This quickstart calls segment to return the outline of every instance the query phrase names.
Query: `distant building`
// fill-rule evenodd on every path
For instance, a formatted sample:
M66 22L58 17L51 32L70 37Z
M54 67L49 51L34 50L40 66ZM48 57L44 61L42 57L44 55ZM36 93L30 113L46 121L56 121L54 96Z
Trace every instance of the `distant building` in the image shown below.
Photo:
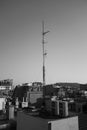
M87 107L86 103L87 104L86 102L75 102L76 112L79 113L84 113L85 112L84 109L86 105Z
M23 86L16 86L15 91L14 89L13 98L15 102L17 98L18 102L19 101L20 104L21 102L21 106L24 106L24 104L27 104L28 101L28 104L34 104L35 106L35 104L39 106L42 106L40 105L42 102L43 93L42 88L42 83L38 82L35 82L29 85L27 83L22 85ZM27 98L27 102L26 101Z
M5 110L6 100L6 98L1 97L0 100L0 110Z
M49 114L62 117L66 117L69 116L68 105L68 101L56 100L58 99L53 100L49 98L45 99L45 108L47 112L48 110Z
M45 85L43 88L43 95L46 96L51 96L49 97L56 95L58 95L58 92L60 88L60 86L56 86L53 84L49 84L51 85Z
M0 83L0 90L11 90L13 85L13 80L11 79L7 79L5 80L1 80Z
M56 84L52 84L48 85L45 85L43 88L43 95L44 97L48 96L52 97L53 96L61 97L65 97L65 92L62 86L60 86Z

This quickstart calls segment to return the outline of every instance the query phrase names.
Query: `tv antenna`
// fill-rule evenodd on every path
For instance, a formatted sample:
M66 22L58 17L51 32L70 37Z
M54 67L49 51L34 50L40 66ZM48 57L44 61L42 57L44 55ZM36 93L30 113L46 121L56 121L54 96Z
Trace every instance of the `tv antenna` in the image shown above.
M48 32L49 34L49 31L44 31L44 21L42 21L42 43L43 55L43 85L44 87L46 83L45 78L45 58L47 54L46 50L45 49L45 45L44 47L45 43L45 36Z

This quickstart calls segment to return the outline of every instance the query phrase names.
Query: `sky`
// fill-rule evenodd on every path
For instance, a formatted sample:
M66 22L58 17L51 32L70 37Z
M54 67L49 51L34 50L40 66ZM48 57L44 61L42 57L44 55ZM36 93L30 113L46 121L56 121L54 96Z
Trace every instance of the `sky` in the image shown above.
M29 82L41 82L43 81L42 70L43 61L42 50L42 22L44 19L44 23L45 27L44 26L45 31L49 30L50 31L45 37L46 44L45 45L45 50L47 51L47 55L45 59L46 75L46 82L47 84L59 82L70 82L87 83L87 0L0 0L0 80L5 79L9 79L7 78L13 79L14 84L17 84Z

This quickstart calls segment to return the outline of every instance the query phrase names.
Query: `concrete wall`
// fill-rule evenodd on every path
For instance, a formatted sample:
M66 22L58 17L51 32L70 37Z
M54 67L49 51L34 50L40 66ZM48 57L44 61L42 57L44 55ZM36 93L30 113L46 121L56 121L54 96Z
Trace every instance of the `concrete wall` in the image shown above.
M48 130L48 122L46 120L36 117L31 116L23 112L18 112L17 119L17 130Z
M5 109L5 105L6 103L5 98L0 98L0 110L1 110Z
M9 108L9 119L14 119L14 106L10 105Z
M68 118L59 120L51 121L51 130L79 130L78 125L78 117L70 117L72 118Z
M27 94L28 102L32 103L36 103L37 101L37 99L42 98L43 94L42 92L28 92Z

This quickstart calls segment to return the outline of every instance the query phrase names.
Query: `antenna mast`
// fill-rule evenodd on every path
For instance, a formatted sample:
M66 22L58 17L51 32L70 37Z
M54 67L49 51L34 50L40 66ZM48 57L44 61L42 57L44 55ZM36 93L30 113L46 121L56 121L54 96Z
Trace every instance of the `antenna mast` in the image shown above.
M45 78L45 57L47 54L45 51L45 45L44 47L45 42L44 37L49 31L44 31L44 20L42 23L42 43L43 55L43 87L46 83Z

